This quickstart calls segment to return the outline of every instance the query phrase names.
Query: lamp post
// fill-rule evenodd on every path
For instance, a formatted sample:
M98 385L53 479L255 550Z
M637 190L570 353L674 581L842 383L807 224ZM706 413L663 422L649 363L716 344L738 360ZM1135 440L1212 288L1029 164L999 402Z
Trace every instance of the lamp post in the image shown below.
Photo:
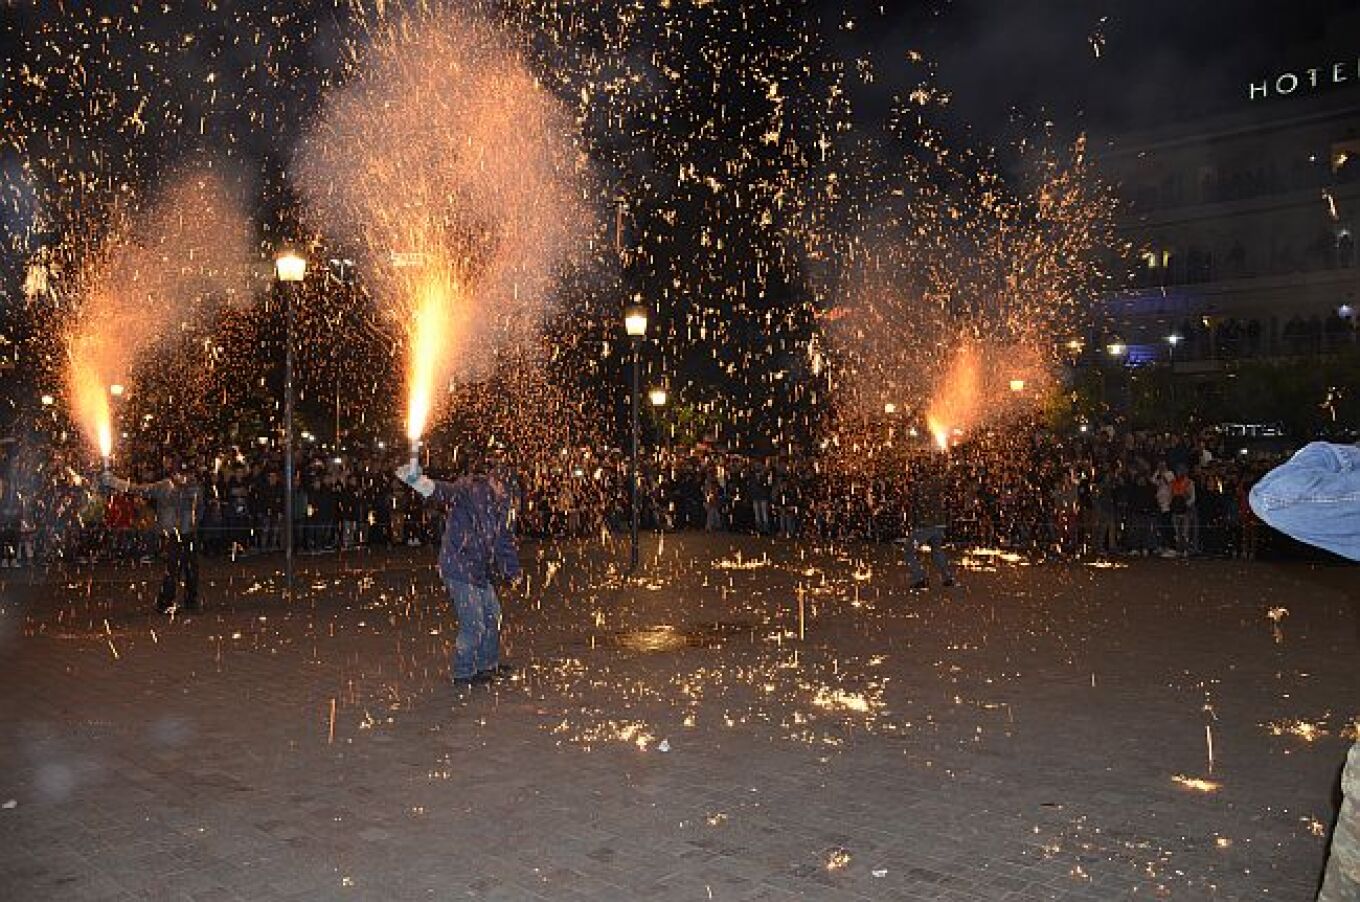
M635 573L638 565L638 542L639 520L638 500L639 488L638 460L639 440L640 372L640 348L642 339L646 333L648 318L647 308L638 302L627 306L624 311L625 332L630 337L632 356L631 402L630 407L631 429L630 482L630 573Z
M294 401L293 378L294 361L293 338L294 316L294 293L305 276L307 263L304 257L292 251L284 251L276 257L275 265L277 281L283 285L285 306L285 358L284 389L285 396L284 451L284 520L285 582L287 595L290 603L294 596L294 511Z

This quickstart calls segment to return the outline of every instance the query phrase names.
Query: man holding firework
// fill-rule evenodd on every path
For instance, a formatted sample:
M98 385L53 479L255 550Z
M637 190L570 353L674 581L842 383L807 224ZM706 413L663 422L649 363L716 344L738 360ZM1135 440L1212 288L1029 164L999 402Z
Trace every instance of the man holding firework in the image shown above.
M910 495L910 526L903 544L904 556L911 580L909 587L913 592L928 589L930 584L926 571L920 560L919 550L922 545L930 545L933 564L939 573L944 588L956 586L954 570L943 547L950 522L950 501L947 483L947 460L937 460L934 454L922 454L912 471L909 483Z
M459 688L487 682L510 669L500 663L499 635L502 612L493 583L496 576L514 582L521 573L512 527L508 492L497 477L487 473L480 461L470 461L467 475L451 482L435 480L423 475L416 458L396 470L397 477L425 499L432 499L448 508L439 561L439 571L460 623L452 665L453 684Z
M105 470L101 477L102 484L116 491L138 494L150 499L154 507L166 557L166 571L156 603L156 610L162 614L176 609L176 600L181 584L183 588L182 609L193 611L199 610L198 589L197 530L200 521L203 496L199 482L179 465L173 457L164 459L165 478L149 484L134 484Z

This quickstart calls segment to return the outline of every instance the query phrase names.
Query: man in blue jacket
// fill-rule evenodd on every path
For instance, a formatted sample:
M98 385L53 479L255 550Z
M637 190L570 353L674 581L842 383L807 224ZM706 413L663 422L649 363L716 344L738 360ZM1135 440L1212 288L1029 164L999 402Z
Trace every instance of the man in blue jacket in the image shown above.
M1271 471L1254 486L1249 495L1251 508L1265 523L1294 538L1354 560L1360 560L1360 446L1317 442L1307 445L1284 464ZM1337 902L1360 899L1360 743L1351 747L1342 777L1343 802L1334 830L1324 880L1318 896L1319 902Z
M521 573L512 526L508 492L498 478L483 473L478 466L469 467L469 474L451 482L434 480L422 474L417 462L397 468L396 476L423 497L447 506L447 516L438 564L441 576L457 614L459 626L453 661L453 683L460 688L486 682L510 669L500 663L499 633L502 613L493 582L497 577L514 582Z

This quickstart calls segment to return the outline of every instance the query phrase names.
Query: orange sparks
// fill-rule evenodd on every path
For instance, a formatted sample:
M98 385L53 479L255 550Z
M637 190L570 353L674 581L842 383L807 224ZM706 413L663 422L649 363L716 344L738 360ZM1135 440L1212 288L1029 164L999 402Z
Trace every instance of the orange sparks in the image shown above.
M74 283L75 318L65 336L65 391L72 415L91 444L107 459L113 447L113 414L111 397L122 396L138 364L166 334L185 323L208 301L220 300L241 287L241 261L250 258L249 229L237 189L217 170L207 165L175 174L150 204L140 211L114 203L107 212L108 228L92 246L78 245Z
M99 371L97 362L101 356L102 336L93 330L83 330L70 338L68 345L69 360L67 377L71 404L74 417L93 445L97 447L101 457L108 458L112 450L112 424L110 404L105 382Z
M928 428L938 449L943 451L949 448L950 431L949 427L942 423L933 415L927 415L927 422Z
M422 273L419 283L413 290L410 315L406 318L408 355L407 384L408 398L407 437L413 446L420 440L435 410L437 387L447 381L452 362L446 352L453 343L456 326L455 310L459 284L457 279L435 273Z
M581 209L574 127L568 114L534 76L506 36L492 21L421 6L406 14L377 17L363 50L356 50L354 77L329 97L321 119L303 143L293 167L305 197L342 236L363 249L374 290L405 337L408 439L414 448L449 403L457 386L490 378L503 358L535 340L550 307L558 266L576 249L592 218Z
M1222 786L1219 782L1202 778L1192 777L1181 774L1177 774L1172 777L1172 781L1184 787L1205 793L1211 793L1216 791Z

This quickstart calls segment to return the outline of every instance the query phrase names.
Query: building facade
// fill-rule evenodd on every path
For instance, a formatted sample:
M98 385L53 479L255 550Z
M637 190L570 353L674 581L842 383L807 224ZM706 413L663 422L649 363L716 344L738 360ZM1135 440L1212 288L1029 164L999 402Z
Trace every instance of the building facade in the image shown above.
M1117 189L1121 202L1117 234L1130 250L1118 266L1120 287L1097 303L1096 334L1091 352L1118 358L1127 365L1164 364L1179 372L1209 377L1243 358L1293 358L1354 352L1360 299L1360 262L1357 258L1356 229L1360 227L1360 73L1354 80L1301 96L1260 96L1244 84L1243 110L1217 119L1181 124L1156 134L1131 135L1102 142L1095 148L1101 173Z

